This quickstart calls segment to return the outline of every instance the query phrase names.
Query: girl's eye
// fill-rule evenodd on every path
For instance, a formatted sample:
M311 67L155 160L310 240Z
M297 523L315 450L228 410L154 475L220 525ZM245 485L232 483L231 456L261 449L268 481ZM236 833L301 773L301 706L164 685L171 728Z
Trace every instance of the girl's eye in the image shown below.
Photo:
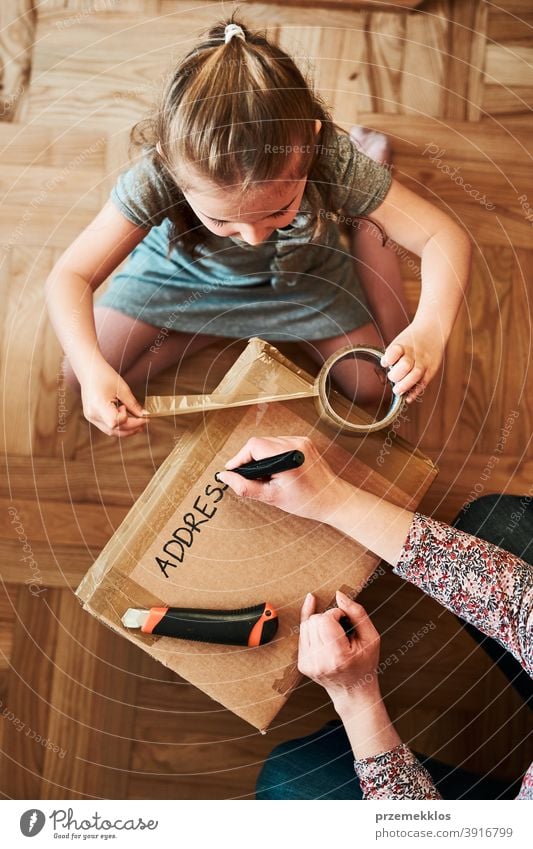
M285 216L290 210L283 210L267 217L272 218L279 218ZM219 227L224 225L229 222L221 220L215 219L210 219L214 225Z

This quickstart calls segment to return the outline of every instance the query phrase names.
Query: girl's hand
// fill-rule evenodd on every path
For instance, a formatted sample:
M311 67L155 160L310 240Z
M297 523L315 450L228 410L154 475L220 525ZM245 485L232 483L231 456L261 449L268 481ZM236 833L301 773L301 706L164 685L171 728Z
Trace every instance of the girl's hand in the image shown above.
M393 390L394 394L406 394L406 399L409 404L418 396L422 394L440 366L444 352L445 340L440 337L438 332L435 328L421 329L413 322L389 344L381 360L381 365L385 367L391 366L388 377L394 384Z
M87 420L93 424L109 436L125 437L133 435L144 429L147 420L142 416L143 407L136 399L125 381L104 359L92 366L89 374L81 384L81 392L84 414Z
M340 508L347 496L347 489L351 489L350 485L335 475L309 438L303 437L279 437L257 438L250 438L239 452L226 463L226 471L218 473L217 477L230 486L237 495L261 501L301 517L327 522L332 513ZM279 454L290 450L301 450L305 456L304 464L295 470L285 471L273 476L268 482L249 480L230 470L245 463Z
M362 606L350 600L343 592L337 591L336 598L338 607L316 615L316 598L309 592L302 607L299 640L298 670L325 688L336 706L353 700L354 695L377 690L377 668L379 660L380 636ZM343 616L347 616L355 630L347 636L339 621Z

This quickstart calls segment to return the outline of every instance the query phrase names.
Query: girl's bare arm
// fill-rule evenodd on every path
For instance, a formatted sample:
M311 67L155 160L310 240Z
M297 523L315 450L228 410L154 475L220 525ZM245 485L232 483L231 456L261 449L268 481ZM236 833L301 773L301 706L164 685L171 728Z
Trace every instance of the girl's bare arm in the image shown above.
M140 418L142 408L123 379L105 360L98 345L93 312L93 293L130 253L149 231L132 223L119 212L109 200L99 213L59 258L47 279L45 286L48 311L57 336L81 387L84 413L87 419L109 435L126 436L137 432L145 423ZM117 397L121 403L117 410L114 401Z
M394 366L388 375L395 384L395 393L402 394L417 387L421 390L433 377L439 366L468 283L471 257L471 242L465 230L443 211L393 179L385 200L369 216L381 224L391 239L421 257L422 292L414 320L388 347L385 353L384 364Z
M127 220L109 200L99 213L64 252L55 265L46 281L46 295L49 314L56 333L74 371L81 383L89 361L99 354L93 311L93 293L130 253L133 249L148 233L148 229L139 227Z

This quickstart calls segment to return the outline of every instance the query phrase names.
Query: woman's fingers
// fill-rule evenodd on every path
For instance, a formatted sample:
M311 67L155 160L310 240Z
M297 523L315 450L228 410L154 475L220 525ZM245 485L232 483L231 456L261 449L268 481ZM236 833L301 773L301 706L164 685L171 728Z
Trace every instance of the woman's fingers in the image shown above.
M216 473L216 479L230 486L234 493L242 497L259 500L268 503L269 499L269 491L270 483L257 480L249 480L235 472L224 470Z
M258 438L260 437L251 437L237 454L227 461L225 465L228 470L253 460L259 460L280 453L285 443L285 439L281 437L276 438L272 437Z
M335 649L340 648L339 641L343 642L342 648L346 648L348 644L346 642L347 638L344 630L339 623L339 621L345 613L338 609L336 611L328 610L318 619L316 632L319 642L331 652L332 658L336 656Z
M237 466L241 466L245 463L249 463L253 460L261 460L265 457L268 457L277 447L275 440L266 438L262 439L258 437L254 436L247 441L237 453L226 462L226 469L233 469Z
M101 431L107 435L112 437L116 437L125 438L133 436L140 430L144 430L144 428L133 429L115 428L108 428L103 425L97 425Z
M355 627L357 636L363 641L369 641L380 637L370 618L363 607L363 606L352 600L346 595L339 590L336 594L337 603L339 607L349 619L352 625Z
M299 659L302 663L303 668L297 667L306 675L305 664L311 644L308 625L310 618L314 613L316 609L316 598L310 592L306 596L302 605L300 616L299 641L299 647L298 651Z
M305 598L301 609L300 620L301 624L308 621L315 612L316 608L316 598L312 593L308 593Z

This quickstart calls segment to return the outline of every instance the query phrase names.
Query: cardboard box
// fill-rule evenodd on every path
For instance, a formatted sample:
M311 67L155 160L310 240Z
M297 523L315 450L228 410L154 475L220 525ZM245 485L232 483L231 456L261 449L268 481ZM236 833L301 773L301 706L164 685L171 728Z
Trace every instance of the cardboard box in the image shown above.
M348 480L401 505L414 509L437 473L429 460L397 437L380 467L385 431L361 437L341 435L320 422L312 398L277 403L266 403L206 413L201 426L184 436L159 469L76 590L86 610L263 732L268 727L298 682L297 657L299 613L304 596L310 590L316 594L322 609L331 604L338 587L355 597L380 562L376 556L327 526L287 514L275 508L238 498L228 489L223 491L214 476L251 435L309 435L337 473ZM224 646L146 635L123 628L121 618L128 607L174 606L220 608L239 608L265 601L271 602L279 612L280 627L274 642L255 648ZM253 338L217 388L217 393L266 394L302 389L302 380L312 385L313 379L264 341ZM163 551L163 546L172 539L175 550L170 558Z

